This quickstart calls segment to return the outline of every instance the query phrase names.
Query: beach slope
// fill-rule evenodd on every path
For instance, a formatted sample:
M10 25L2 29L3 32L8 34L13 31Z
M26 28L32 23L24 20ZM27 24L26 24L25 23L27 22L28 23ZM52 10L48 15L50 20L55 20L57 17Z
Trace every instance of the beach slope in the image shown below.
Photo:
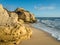
M55 39L52 37L47 33L43 31L30 26L28 27L31 27L32 31L33 29L33 34L30 40L21 41L23 42L19 45L60 45L60 42Z

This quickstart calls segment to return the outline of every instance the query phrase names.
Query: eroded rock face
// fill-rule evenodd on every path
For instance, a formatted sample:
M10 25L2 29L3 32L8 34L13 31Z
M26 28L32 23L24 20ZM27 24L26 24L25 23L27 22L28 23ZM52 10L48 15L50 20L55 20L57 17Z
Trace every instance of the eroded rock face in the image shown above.
M24 20L20 19L18 21L23 24L24 24Z
M24 21L21 19L22 20L18 19L18 15L14 12L9 12L5 10L2 6L1 4L0 7L0 45L14 45L19 44L22 40L29 39L30 39L30 38L32 34L32 32L30 28L23 25L25 24L21 23Z
M4 9L3 8L1 4L0 7L0 25L5 25L9 17L9 16L6 10Z
M18 22L18 15L16 13L12 12L9 14L9 17L6 24L9 26L13 26L17 24Z
M0 44L3 43L5 44L4 45L6 44L4 43L8 44L8 43L15 44L19 44L22 40L29 39L30 39L30 37L32 33L33 32L29 29L31 28L28 28L20 24L19 26L19 24L17 25L11 29L9 27L5 26L0 26Z
M36 19L33 14L32 14L28 11L27 11L22 8L18 8L14 11L18 14L18 18L24 20L26 22L33 22L31 23L36 22Z
M31 14L30 12L31 18L30 16L31 22L35 23L37 21L34 15L35 14Z

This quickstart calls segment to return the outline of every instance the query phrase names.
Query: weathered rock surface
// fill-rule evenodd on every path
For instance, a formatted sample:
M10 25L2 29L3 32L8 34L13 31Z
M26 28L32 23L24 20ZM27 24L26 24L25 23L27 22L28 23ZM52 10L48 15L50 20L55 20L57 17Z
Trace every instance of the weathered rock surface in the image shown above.
M26 22L32 22L30 23L36 22L36 19L33 14L32 14L28 11L27 11L22 8L18 8L14 11L18 14L18 18L24 20Z
M22 40L29 39L30 39L31 33L32 35L30 28L28 28L20 24L19 26L19 24L17 25L11 29L9 27L5 26L0 26L0 45L2 43L6 43L7 44L8 43L15 44L19 44ZM5 45L6 44L4 44L4 45Z
M4 9L3 8L1 4L0 7L0 25L5 25L9 17L9 16L6 10Z
M23 23L24 21L22 19L19 18L19 15L14 12L8 12L6 9L3 8L2 5L0 5L0 45L16 45L16 44L19 44L22 40L29 39L31 36L32 35L32 32L30 28L25 26L25 27ZM24 16L24 15L21 15L21 16ZM23 17L24 19L27 20L25 19L26 17L25 18ZM25 14L24 12L23 14ZM29 16L29 14L27 14ZM29 18L28 16L27 18ZM19 10L20 11L20 10ZM23 11L23 10L22 10ZM20 13L20 12L19 12ZM29 20L28 21L29 21Z

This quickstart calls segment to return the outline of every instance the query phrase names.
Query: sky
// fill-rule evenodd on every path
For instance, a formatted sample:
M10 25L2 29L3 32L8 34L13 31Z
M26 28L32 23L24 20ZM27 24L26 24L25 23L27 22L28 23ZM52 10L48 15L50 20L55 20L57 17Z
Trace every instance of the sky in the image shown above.
M1 4L7 9L11 11L13 11L17 8L23 8L29 11L35 15L37 17L60 17L60 0L0 0L0 4Z

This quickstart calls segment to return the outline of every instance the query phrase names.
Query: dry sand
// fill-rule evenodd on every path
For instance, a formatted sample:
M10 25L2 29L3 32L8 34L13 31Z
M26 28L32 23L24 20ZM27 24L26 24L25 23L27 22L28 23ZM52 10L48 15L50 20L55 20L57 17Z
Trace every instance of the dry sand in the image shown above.
M23 41L22 42L20 45L60 45L60 41L58 41L51 36L47 33L41 30L34 28L30 26L31 27L33 31L33 35L32 35L31 39Z

